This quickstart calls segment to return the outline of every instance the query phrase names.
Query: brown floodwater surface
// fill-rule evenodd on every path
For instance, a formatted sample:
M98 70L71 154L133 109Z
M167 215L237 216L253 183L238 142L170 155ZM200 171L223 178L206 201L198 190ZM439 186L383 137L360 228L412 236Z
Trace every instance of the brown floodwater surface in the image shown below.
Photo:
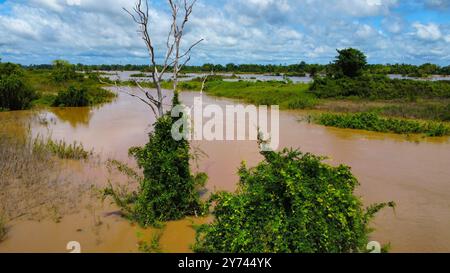
M361 183L356 192L367 206L375 202L396 201L396 210L386 209L378 214L372 226L377 230L371 234L371 239L384 243L391 243L391 252L450 252L450 142L448 138L424 138L323 127L298 120L308 112L296 111L281 111L280 116L280 147L298 148L302 151L327 156L330 164L348 164ZM149 108L134 98L121 93L113 103L93 108L56 108L40 111L36 120L32 124L33 135L51 135L53 139L80 142L88 149L94 149L103 161L113 158L135 165L134 161L128 157L128 149L133 146L140 146L146 143L154 118ZM7 239L0 243L0 252L22 251L65 252L65 244L69 241L80 241L84 252L119 252L138 251L137 242L143 238L150 238L156 231L151 229L143 230L122 219L114 213L117 209L107 203L101 206L91 205L82 212L64 217L60 223L49 221L37 222L18 220L11 223ZM207 185L208 191L221 190L234 191L238 180L236 171L243 160L251 167L261 160L256 141L192 141L192 146L201 149L207 156L200 159L199 169L208 173L209 179ZM193 224L205 223L206 219L191 218L184 220L167 223L161 238L162 252L190 252L189 245L194 242ZM97 185L103 185L109 176L102 166L94 167L79 168L80 181L90 181ZM238 102L225 99L214 98L203 95L203 104L216 104L222 107ZM184 92L180 98L188 107L200 93Z

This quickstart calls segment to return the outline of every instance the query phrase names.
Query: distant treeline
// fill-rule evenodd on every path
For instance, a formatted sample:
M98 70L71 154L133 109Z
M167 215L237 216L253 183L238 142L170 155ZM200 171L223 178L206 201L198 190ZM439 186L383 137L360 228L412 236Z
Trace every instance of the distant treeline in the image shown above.
M183 73L206 72L243 73L259 73L284 74L301 75L305 73L315 75L321 73L325 74L330 65L314 64L308 64L303 61L298 64L284 65L270 65L248 64L236 64L230 63L225 65L217 64L205 64L201 66L187 66L183 67ZM371 74L398 74L406 76L419 77L425 77L429 75L450 75L450 65L443 66L427 63L422 65L400 64L367 64L366 71ZM140 71L147 72L152 70L148 65L138 65L132 64L120 65L116 64L110 65L92 65L76 64L77 70L82 71L102 70L103 71ZM41 65L32 65L24 67L30 69L52 69L52 64L45 64Z

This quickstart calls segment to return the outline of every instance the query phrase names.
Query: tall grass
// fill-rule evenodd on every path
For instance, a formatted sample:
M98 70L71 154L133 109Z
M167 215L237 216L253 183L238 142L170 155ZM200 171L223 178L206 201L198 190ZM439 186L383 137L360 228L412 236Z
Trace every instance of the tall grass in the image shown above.
M278 105L283 109L300 109L311 108L318 102L313 95L307 93L309 86L308 84L299 84L287 83L278 81L256 82L241 81L235 82L215 81L207 83L205 91L209 94L214 96L240 99L248 103L259 105Z
M63 140L55 141L50 138L45 139L41 137L38 137L33 140L33 151L40 152L44 151L48 151L62 159L76 159L74 160L87 159L93 155L93 151L86 151L82 144L77 142L76 141L72 143L68 143Z
M365 112L367 113L345 114L340 114L328 113L320 114L314 117L313 120L322 125L342 128L359 129L380 132L388 132L400 134L424 134L428 136L441 136L450 135L450 126L447 124L439 122L425 121L412 120L393 118L388 118L382 117L375 113L371 112Z
M79 185L70 183L74 177L71 169L54 154L59 149L64 150L64 154L81 154L77 152L68 152L67 144L64 149L55 147L65 146L54 142L40 141L32 138L27 122L7 115L0 115L0 217L2 217L0 225L0 233L5 233L5 223L18 219L40 220L48 218L59 219L59 215L70 213L77 209L73 204L79 203L88 184Z
M219 80L207 80L204 91L210 95L220 97L224 97L241 100L247 103L258 105L278 105L283 109L302 109L313 108L318 102L314 95L307 93L309 86L308 84L297 84L278 81L258 81L254 82L244 81L231 82ZM180 82L178 86L180 90L195 91L200 91L203 82L194 79L194 80L187 82Z

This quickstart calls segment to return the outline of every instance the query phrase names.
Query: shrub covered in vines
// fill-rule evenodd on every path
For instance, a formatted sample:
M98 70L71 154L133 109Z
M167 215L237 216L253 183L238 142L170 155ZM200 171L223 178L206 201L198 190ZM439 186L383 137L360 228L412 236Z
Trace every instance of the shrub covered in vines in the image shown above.
M138 192L128 195L118 196L112 187L104 191L115 199L116 203L125 208L127 217L143 226L154 226L163 221L176 220L186 216L201 215L205 212L207 206L201 201L199 192L206 182L208 176L204 173L192 174L190 167L190 144L186 139L174 140L171 132L173 125L179 118L172 117L170 113L166 113L154 123L154 131L149 134L149 142L143 147L135 147L130 149L130 154L136 158L139 167L143 170L143 178L139 179L140 183ZM173 102L174 106L179 104L178 95L176 92Z
M197 252L257 253L271 253L358 252L363 251L368 243L369 223L377 211L386 206L394 206L393 203L376 204L365 209L360 199L353 194L358 182L347 166L332 167L322 162L323 158L308 153L304 154L298 151L286 149L280 152L263 152L265 159L254 168L248 168L243 164L239 171L240 181L236 193L221 192L214 195L211 200L215 203L214 213L215 219L211 224L203 225L198 229L196 243L193 249Z

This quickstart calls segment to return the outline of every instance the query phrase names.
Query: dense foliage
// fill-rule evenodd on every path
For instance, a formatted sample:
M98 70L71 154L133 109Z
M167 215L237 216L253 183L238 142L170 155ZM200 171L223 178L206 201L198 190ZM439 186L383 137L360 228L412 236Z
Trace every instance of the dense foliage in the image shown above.
M299 74L303 73L316 74L325 70L331 65L315 64L309 64L303 61L295 64L281 65L241 64L230 63L225 65L207 63L200 66L184 66L182 72L187 73L204 72L208 73L212 71L218 72L235 73L268 73L272 74L283 73L292 73ZM396 74L414 76L443 75L450 75L450 65L442 67L438 65L426 63L421 65L403 64L368 64L365 69L372 74ZM126 65L114 64L89 65L81 64L76 64L75 67L77 71L138 71L151 71L151 67L147 65L125 64ZM25 67L28 69L42 69L46 70L54 68L52 64L43 64L39 65L32 65Z
M386 76L368 75L364 75L356 78L351 78L345 77L337 79L329 78L317 78L311 87L311 91L320 98L336 98L355 97L371 99L404 99L413 100L419 98L450 98L450 81L420 81L410 80L390 79Z
M281 152L263 152L265 159L257 167L249 169L243 164L239 171L240 181L236 193L221 192L214 195L212 199L216 204L214 210L215 220L210 224L201 226L198 230L194 251L200 252L261 253L279 252L283 253L296 252L356 252L363 251L368 241L369 222L376 212L388 204L393 207L394 203L374 205L365 210L360 200L352 193L359 183L347 166L332 167L322 162L323 158L286 149Z
M70 86L67 90L63 90L59 92L53 103L53 106L68 107L78 107L87 106L90 104L90 100L87 89L83 87L79 88L72 86Z
M149 142L143 147L130 148L130 152L136 159L139 167L143 169L144 178L140 180L140 184L137 193L122 198L116 194L112 188L107 189L105 193L114 197L117 204L126 208L127 217L143 226L153 226L162 221L177 220L189 215L202 215L205 211L205 205L201 202L199 192L206 182L207 176L203 172L193 176L190 169L190 146L188 141L184 139L178 141L173 138L171 132L174 122L179 119L171 117L170 113L167 113L158 119L154 125L154 131L149 134ZM178 99L178 94L174 98L174 105L179 104Z
M335 77L339 78L343 76L349 77L353 78L361 75L367 63L366 57L363 52L353 48L347 48L349 49L337 50L338 54L334 62L331 67L333 71L331 73Z
M23 71L21 67L15 64L9 63L0 63L0 109L19 110L26 109L31 106L31 101L37 98L37 94L36 93L23 78Z
M391 118L384 118L375 113L340 114L325 113L319 115L316 119L318 123L327 126L344 128L358 129L381 132L391 132L401 134L417 134L422 133L431 136L439 136L450 135L450 126L443 123L435 122L428 122L422 121Z
M64 60L57 60L53 61L53 66L51 75L54 81L59 82L64 82L70 80L81 79L82 75L76 72L76 67L68 62Z
M417 66L418 65L405 64L388 64L384 65L378 64L372 64L367 66L368 72L374 74L397 74L405 76L420 77L425 77L431 75L450 75L450 65L442 67L441 66L429 63L427 63Z

